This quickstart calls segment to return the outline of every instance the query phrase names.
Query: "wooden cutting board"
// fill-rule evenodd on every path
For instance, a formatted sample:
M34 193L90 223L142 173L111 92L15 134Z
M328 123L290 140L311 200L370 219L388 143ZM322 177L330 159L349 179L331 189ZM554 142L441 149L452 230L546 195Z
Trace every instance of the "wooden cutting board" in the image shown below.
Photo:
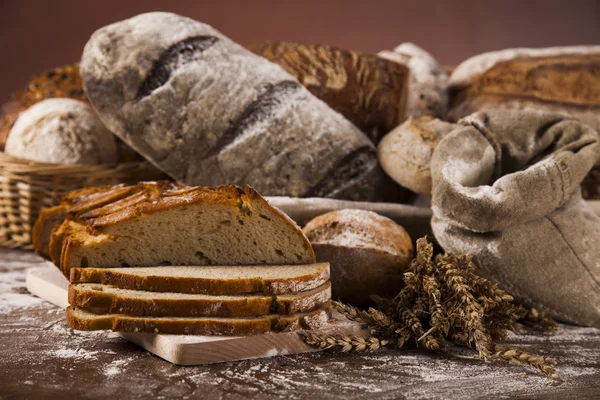
M239 360L320 351L303 342L296 332L287 333L273 333L251 336L202 336L135 333L118 333L125 339L172 363L180 365L197 365ZM27 275L26 285L29 292L64 309L68 306L68 281L53 264L49 266L30 270ZM360 324L348 320L339 313L334 313L334 317L327 326L322 328L319 332L328 333L334 333L365 336L367 333Z

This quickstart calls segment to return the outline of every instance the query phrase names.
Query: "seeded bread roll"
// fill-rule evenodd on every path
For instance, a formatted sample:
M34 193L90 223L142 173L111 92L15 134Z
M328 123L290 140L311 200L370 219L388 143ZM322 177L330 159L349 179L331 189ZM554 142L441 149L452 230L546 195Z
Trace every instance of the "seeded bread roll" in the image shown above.
M107 127L149 160L173 178L191 185L250 184L263 194L391 200L386 194L391 186L378 165L374 146L360 130L313 95L282 68L250 52L207 25L175 14L157 12L145 14L107 26L94 33L86 45L81 62L81 72L87 97Z
M62 98L60 99L48 99L38 103L21 113L10 132L6 145L5 152L13 156L41 162L68 164L114 164L117 160L117 152L114 135L105 127L88 104L77 100Z
M429 196L431 195L431 181L430 164L432 155L439 141L455 127L455 125L429 116L411 118L386 135L378 145L378 154L380 163L385 172L399 184L419 194Z
M312 220L304 227L303 231L311 243L318 262L330 262L332 289L332 298L356 305L363 306L373 304L369 296L376 295L387 298L397 295L402 286L403 273L408 267L413 255L413 245L410 237L404 228L387 218L370 211L346 209L325 214Z
M450 106L448 115L454 121L483 109L515 109L534 108L546 111L566 113L580 119L600 131L600 75L598 71L600 67L600 46L567 46L569 47L531 48L515 48L481 54L464 61L453 72L449 80Z
M430 54L420 47L412 43L403 43L391 51L382 51L377 55L383 58L407 65L410 71L410 75L407 88L407 96L404 120L410 116L419 116L428 115L441 118L445 116L447 108L448 98L447 93L448 75L444 67Z
M325 102L331 107L342 114L369 136L374 143L378 143L382 136L406 119L406 101L409 75L413 72L403 63L386 60L376 56L324 45L304 44L289 42L268 42L261 44L256 44L248 47L253 52L277 64L300 81L311 93Z

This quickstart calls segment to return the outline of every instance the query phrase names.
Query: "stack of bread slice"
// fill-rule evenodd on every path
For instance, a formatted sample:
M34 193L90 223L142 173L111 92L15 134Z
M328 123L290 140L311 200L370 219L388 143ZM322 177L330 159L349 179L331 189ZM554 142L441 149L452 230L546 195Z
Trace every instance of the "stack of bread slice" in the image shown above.
M50 259L70 281L67 320L71 328L83 330L110 329L114 331L210 335L247 335L317 327L328 321L331 296L329 264L316 262L311 245L298 226L281 211L273 207L250 187L221 186L215 189L185 186L171 182L148 182L135 185L84 189L67 195L60 205L42 212L35 224L33 242L37 253Z

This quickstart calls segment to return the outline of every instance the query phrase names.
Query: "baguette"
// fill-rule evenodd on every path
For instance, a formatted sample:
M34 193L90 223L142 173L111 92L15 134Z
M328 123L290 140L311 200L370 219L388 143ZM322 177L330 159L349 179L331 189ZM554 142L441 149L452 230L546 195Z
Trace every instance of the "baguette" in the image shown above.
M224 318L212 317L196 318L174 317L135 317L118 314L95 314L89 311L68 306L67 311L67 325L72 329L88 331L95 330L111 330L117 332L131 332L163 334L216 335L232 335L237 336L256 335L271 332L290 332L301 328L308 329L315 329L326 324L330 318L329 311L329 304L323 308L311 312L289 315L283 315L273 314L259 317L239 318Z
M331 300L331 286L329 282L309 291L280 295L249 294L239 295L215 295L162 292L152 292L136 290L121 289L107 285L83 283L69 285L69 305L77 308L88 309L94 309L96 313L107 314L122 314L134 316L175 317L245 317L260 316L270 314L281 314L286 315L311 311L322 306Z
M229 294L260 293L274 295L280 295L311 290L327 283L330 277L330 268L327 262L307 265L255 266L205 266L201 267L193 266L186 267L176 266L161 267L103 268L72 268L70 272L70 283L94 283L108 285L119 288L155 292L167 292L222 295Z

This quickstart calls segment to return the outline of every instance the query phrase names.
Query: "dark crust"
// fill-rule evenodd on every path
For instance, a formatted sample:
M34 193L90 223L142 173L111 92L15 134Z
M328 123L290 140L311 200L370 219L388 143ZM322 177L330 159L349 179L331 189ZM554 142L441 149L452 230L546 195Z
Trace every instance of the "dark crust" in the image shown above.
M124 289L158 292L168 292L198 294L212 294L216 295L254 293L275 294L291 293L277 288L283 284L290 284L290 289L299 283L305 283L306 291L315 287L308 283L317 282L325 283L329 278L329 266L325 264L313 274L306 274L285 280L264 278L252 279L239 278L226 280L212 279L205 279L200 276L196 277L170 277L157 275L137 276L101 268L72 268L70 272L70 283L96 283L108 285Z
M290 42L268 42L258 45L252 45L248 47L251 51L277 64L304 84L311 93L325 102L352 122L370 137L374 143L378 143L382 136L399 124L406 108L407 84L410 71L405 65L371 55L324 45L302 44Z
M276 84L269 84L265 85L263 92L251 103L247 106L239 116L235 119L210 151L204 158L212 157L221 152L221 150L231 143L253 125L273 114L276 109L280 107L287 97L298 91L301 86L298 82L292 81L282 81Z
M93 309L99 313L122 314L131 316L176 317L252 317L273 314L289 315L294 313L309 312L321 307L330 300L330 296L324 297L332 285L328 282L315 289L295 294L302 296L289 299L289 295L282 298L274 295L251 294L225 297L234 297L226 300L219 299L219 296L212 296L202 299L182 299L152 298L151 294L148 298L123 298L118 295L104 291L105 286L98 284L70 284L68 292L69 304L77 308L86 309Z
M194 61L196 56L210 47L219 40L216 36L196 36L187 38L176 43L167 48L154 63L152 68L139 88L135 99L138 101L151 94L153 91L162 86L170 79L172 71Z

